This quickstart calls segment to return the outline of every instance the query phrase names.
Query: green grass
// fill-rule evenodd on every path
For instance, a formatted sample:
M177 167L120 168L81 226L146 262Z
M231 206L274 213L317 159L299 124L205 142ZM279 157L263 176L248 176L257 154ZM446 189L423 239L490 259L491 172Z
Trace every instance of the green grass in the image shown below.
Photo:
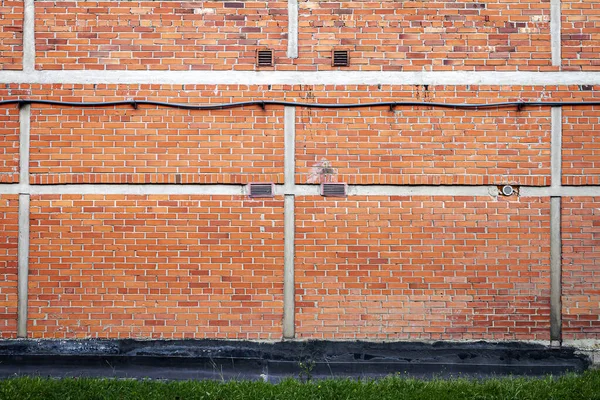
M165 382L145 380L78 379L13 378L0 381L0 400L39 399L47 400L98 399L182 400L195 399L218 399L227 400L250 399L308 400L317 399L371 399L375 400L398 399L440 400L447 399L540 399L548 400L600 399L600 371L589 371L579 375L568 375L560 377L548 377L540 379L516 378L490 379L480 381L463 379L449 380L422 380L393 377L372 381L338 380L317 381L305 383L290 379L276 385L263 382L233 381L229 382L205 381L177 381Z

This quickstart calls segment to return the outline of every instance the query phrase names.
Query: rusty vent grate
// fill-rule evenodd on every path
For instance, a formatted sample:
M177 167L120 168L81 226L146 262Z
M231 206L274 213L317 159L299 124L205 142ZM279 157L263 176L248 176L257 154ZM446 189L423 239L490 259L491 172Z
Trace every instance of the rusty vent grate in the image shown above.
M345 50L333 50L332 62L332 66L342 67L349 66L349 51Z
M258 50L257 53L257 65L261 67L273 66L273 51L271 50L265 49L267 50Z
M321 183L321 195L325 197L347 197L347 183Z
M274 197L274 183L249 183L248 186L248 196L252 198L270 198Z

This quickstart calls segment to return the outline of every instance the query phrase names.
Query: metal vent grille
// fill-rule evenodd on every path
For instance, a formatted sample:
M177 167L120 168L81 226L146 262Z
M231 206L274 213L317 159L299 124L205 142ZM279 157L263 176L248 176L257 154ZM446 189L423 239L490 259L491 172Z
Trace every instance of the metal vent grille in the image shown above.
M332 61L332 66L342 67L349 66L349 51L345 50L333 50Z
M252 198L270 198L274 197L274 183L249 183L248 186L248 196Z
M347 183L321 183L321 195L325 197L347 197Z
M273 66L273 52L274 51L266 49L268 50L258 50L257 53L257 65L262 67Z

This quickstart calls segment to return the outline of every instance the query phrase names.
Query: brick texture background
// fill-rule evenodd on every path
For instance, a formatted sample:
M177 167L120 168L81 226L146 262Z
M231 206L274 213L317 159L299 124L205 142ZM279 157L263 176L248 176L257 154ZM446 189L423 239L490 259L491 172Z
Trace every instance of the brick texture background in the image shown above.
M19 178L19 110L14 104L10 106L4 106L0 107L0 183L13 183L18 182ZM8 88L0 89L0 100L7 100L22 92L17 89L13 95L13 90Z
M0 70L22 70L23 47L22 45L23 23L23 0L3 0L0 4Z
M53 196L31 196L31 226L29 311L31 336L35 338L216 338L264 340L281 338L283 282L283 198L259 200L228 196L168 196L59 195Z
M591 106L586 108L578 107L563 108L563 149L562 147L563 184L570 185L598 185L600 182L600 137L598 134L600 131L600 107Z
M36 45L38 69L145 70L254 70L256 61L256 49L268 47L275 51L275 57L284 57L287 46L287 1L200 1L186 2L172 1L156 2L152 1L138 2L105 1L97 2L36 1Z
M141 106L136 111L130 107L87 108L57 107L34 107L31 132L31 165L30 170L32 183L235 183L243 183L263 181L283 183L283 108L263 111L257 108L214 111L193 111Z
M594 0L561 0L562 16L562 59L563 70L576 71L600 71L600 4Z
M297 198L296 233L297 333L300 338L321 339L542 339L549 340L549 198L500 199L464 197L357 197L335 200L314 196Z
M237 71L599 71L598 2L594 0L562 0L562 67L551 65L550 2L533 0L437 0L428 2L299 0L299 58L287 59L287 1L35 1L36 70L70 70ZM298 339L371 340L550 340L549 197L489 197L428 197L352 196L336 199L313 196L296 197L296 329ZM283 309L283 198L255 200L238 196L32 194L28 336L46 339L105 338L169 339L202 338L281 340ZM300 107L296 116L296 184L317 183L327 180L358 184L550 186L550 107L457 110L426 107L310 109ZM214 184L283 183L283 106L251 106L226 110L192 111L152 106L87 108L32 105L30 184L131 183ZM291 85L49 84L0 84L0 99L25 98L82 102L136 99L193 104L213 104L257 100L278 100L336 104L406 101L481 104L515 101L600 100L600 86ZM598 339L600 304L596 243L600 198L563 198L563 339ZM599 107L563 107L563 185L600 185ZM0 338L16 337L18 195L0 195ZM23 2L10 0L0 3L0 70L22 70ZM17 106L0 107L0 183L18 183L19 112ZM256 68L256 50L273 49L275 66ZM350 67L331 67L332 49L349 50Z
M562 246L563 254L562 277L562 297L563 339L598 339L600 332L600 217L600 197L564 197L562 201Z
M299 62L303 69L331 69L331 47L350 50L352 69L363 70L401 70L410 71L433 70L551 70L550 39L550 3L531 0L509 2L496 0L472 1L437 0L429 2L400 2L392 0L376 1L367 0L353 1L304 0L299 2Z
M519 111L515 109L460 110L420 107L400 107L393 111L386 107L360 109L320 110L302 109L297 116L297 165L300 175L296 179L301 183L333 179L355 184L491 184L548 185L550 180L550 109L537 107ZM500 94L487 88L472 88L468 95L461 88L436 86L428 87L411 87L359 90L350 93L352 101L360 98L365 102L394 101L421 97L423 101L474 104L515 100L516 98L541 96L541 91L535 94L514 92Z
M0 195L0 338L16 338L17 316L17 263L18 229L18 195Z

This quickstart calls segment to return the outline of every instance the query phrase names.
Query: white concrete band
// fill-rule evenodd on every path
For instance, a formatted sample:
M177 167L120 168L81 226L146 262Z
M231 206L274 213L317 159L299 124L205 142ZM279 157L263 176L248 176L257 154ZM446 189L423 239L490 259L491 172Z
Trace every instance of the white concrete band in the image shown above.
M35 13L34 0L24 0L23 39L23 72L30 75L35 69Z
M36 195L69 194L79 194L83 195L92 194L123 195L162 195L166 194L179 195L247 195L247 185L205 184L138 184L83 184L41 185L0 184L0 194L15 194L26 193ZM498 196L497 186L409 186L373 185L368 186L348 185L348 196L489 196ZM320 191L319 185L294 185L293 193L285 193L289 190L284 185L277 184L275 188L275 195L291 194L296 195L319 195Z
M467 71L409 72L332 71L305 72L299 71L205 71L200 72L195 71L37 71L26 73L22 71L0 71L0 83L65 84L199 84L207 85L226 84L257 85L375 85L379 84L402 85L517 85L589 85L600 84L600 72L489 72Z
M554 190L560 188L562 184L562 107L552 107L551 112L551 186Z
M27 193L37 195L68 194L161 195L168 194L179 195L247 195L247 187L243 185L207 184L196 185L162 184L76 184L54 185L25 185L8 183L0 185L0 194L13 194ZM374 185L368 186L348 185L348 196L494 196L498 196L497 186L444 186ZM563 186L559 188L520 186L519 191L519 197L600 197L600 186ZM293 193L298 196L320 195L320 187L316 185L295 185ZM285 185L275 185L275 195L282 195L286 193Z
M298 0L288 0L288 40L287 57L293 59L298 58Z
M20 125L19 140L19 184L12 185L19 192L18 221L18 277L17 296L18 300L17 311L17 336L21 338L27 337L28 293L29 249L30 210L29 179L30 139L30 123L31 109L30 105L22 105L19 110L19 121Z
M27 337L28 298L28 284L29 262L29 236L30 222L29 218L30 214L30 198L29 194L21 194L19 197L18 220L18 273L17 302L17 337L22 338Z
M561 0L551 0L550 9L551 7L550 24L551 44L551 48L552 66L561 66L562 62L561 47Z
M287 339L293 339L295 336L295 270L294 272L295 261L295 195L285 195L284 204L284 280L283 295L284 299L283 306L283 337Z
M285 107L284 110L284 186L285 194L294 194L295 178L295 139L296 107Z
M550 321L550 336L552 344L560 345L562 337L562 306L561 301L562 289L561 282L562 260L561 222L561 197L551 197L550 224Z

